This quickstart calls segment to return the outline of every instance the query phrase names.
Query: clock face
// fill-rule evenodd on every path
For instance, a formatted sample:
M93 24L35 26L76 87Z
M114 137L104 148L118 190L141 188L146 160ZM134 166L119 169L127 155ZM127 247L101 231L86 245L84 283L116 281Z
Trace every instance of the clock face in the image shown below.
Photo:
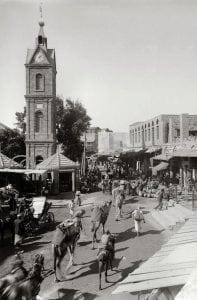
M45 58L43 54L39 52L40 53L36 54L35 58L35 62L39 62L38 63L45 61Z

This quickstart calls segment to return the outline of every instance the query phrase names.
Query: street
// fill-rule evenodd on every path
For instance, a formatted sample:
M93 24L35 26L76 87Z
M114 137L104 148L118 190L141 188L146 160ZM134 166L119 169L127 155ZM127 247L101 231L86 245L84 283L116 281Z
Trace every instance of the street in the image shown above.
M26 239L23 245L24 252L23 257L27 268L31 267L33 259L35 254L42 252L45 257L45 271L46 277L41 286L40 296L43 299L53 300L58 299L94 299L99 296L102 299L109 299L111 293L120 281L157 251L168 237L169 232L164 232L154 221L148 212L151 209L156 205L156 200L144 198L127 196L123 209L123 218L119 221L115 221L115 207L112 206L105 228L109 228L112 233L116 235L116 251L113 271L108 271L109 279L109 283L104 283L104 272L102 278L102 291L98 290L98 263L96 257L98 249L91 250L91 240L92 234L90 230L90 209L94 200L112 198L112 195L99 193L88 194L83 196L82 206L86 211L83 221L83 230L75 254L75 265L71 268L66 280L59 283L54 283L54 277L51 271L52 267L51 241L53 236L53 231L46 230L38 236L31 237ZM146 222L143 226L142 234L138 237L136 237L133 220L131 218L131 212L140 204L143 209ZM0 275L5 274L8 270L8 264L11 263L13 251L11 246L1 248L1 268ZM57 224L68 216L68 210L65 205L61 205L61 201L53 200L56 206L53 210ZM63 261L62 266L63 274L68 261L68 257L66 256ZM98 234L98 239L100 239L102 232L100 227ZM132 299L137 299L137 294L129 298ZM117 299L114 295L112 299ZM62 204L65 204L65 199Z

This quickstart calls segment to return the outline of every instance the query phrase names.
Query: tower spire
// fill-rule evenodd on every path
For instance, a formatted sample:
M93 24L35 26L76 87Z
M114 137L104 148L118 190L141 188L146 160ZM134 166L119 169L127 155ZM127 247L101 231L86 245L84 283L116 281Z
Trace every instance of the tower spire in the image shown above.
M41 2L39 7L40 13L40 20L43 20L43 14L42 7L43 3Z
M41 2L39 7L40 17L39 25L40 27L37 39L36 40L36 44L42 47L46 50L47 50L47 39L44 33L44 28L43 30L45 23L44 25L43 16L43 3Z

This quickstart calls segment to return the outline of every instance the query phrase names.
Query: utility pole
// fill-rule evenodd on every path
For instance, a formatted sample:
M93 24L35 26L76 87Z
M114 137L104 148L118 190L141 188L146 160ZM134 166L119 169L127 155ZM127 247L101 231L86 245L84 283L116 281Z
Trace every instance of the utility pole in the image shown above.
M85 131L84 144L84 176L86 173L86 133Z

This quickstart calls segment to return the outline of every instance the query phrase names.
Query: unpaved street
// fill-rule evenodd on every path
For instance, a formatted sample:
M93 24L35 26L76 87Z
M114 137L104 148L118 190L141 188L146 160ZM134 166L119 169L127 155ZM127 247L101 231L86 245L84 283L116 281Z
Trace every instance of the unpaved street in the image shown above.
M32 237L26 240L23 247L25 252L24 254L25 266L30 267L35 253L43 252L45 259L46 277L42 284L40 295L43 299L51 300L60 299L94 299L99 296L102 299L111 299L110 295L118 283L154 253L158 250L167 238L167 233L162 231L153 220L148 212L156 204L155 200L145 198L133 197L127 197L126 202L123 207L123 217L120 222L115 221L115 208L112 206L106 226L110 231L116 235L116 255L113 272L108 271L110 283L104 283L104 275L102 278L102 291L98 291L98 264L96 259L97 249L91 250L91 240L92 234L90 230L90 208L95 199L111 198L110 194L103 194L100 192L84 196L83 205L86 211L83 221L84 230L76 250L75 257L75 264L71 269L67 279L59 283L54 283L54 276L49 272L52 268L51 242L54 231L46 231L38 236ZM140 237L136 237L134 230L134 225L131 216L131 211L140 203L145 213L146 222L143 226L143 232ZM1 275L5 273L12 259L13 250L11 246L5 246L0 248L1 269L0 270ZM68 209L58 201L54 200L53 203L57 203L56 208L53 208L57 224L68 216ZM62 265L63 272L68 261L68 257L66 257ZM137 295L133 295L130 299L137 299ZM101 236L101 228L98 233L99 240ZM118 299L117 296L112 299Z

